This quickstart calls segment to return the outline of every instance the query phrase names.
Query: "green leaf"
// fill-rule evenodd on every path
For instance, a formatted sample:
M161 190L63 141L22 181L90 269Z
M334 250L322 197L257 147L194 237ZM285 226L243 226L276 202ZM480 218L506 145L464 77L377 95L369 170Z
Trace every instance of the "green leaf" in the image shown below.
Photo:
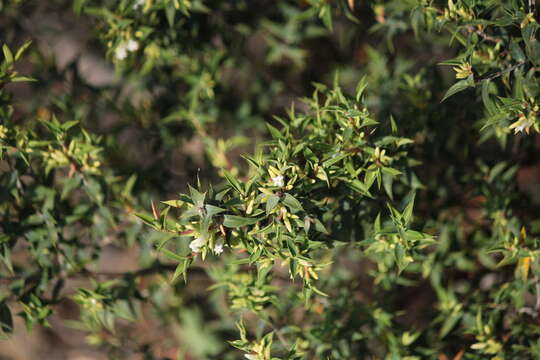
M300 202L293 196L288 193L286 193L283 199L283 204L285 204L293 213L304 210Z
M329 235L329 233L328 231L322 222L318 219L314 219L315 225L315 229L319 232L323 233L327 235Z
M348 183L348 186L359 193L368 197L373 198L369 191L363 183L357 179L354 179L352 182Z
M394 254L397 266L398 266L399 272L403 271L410 263L411 261L403 245L399 243L397 245L396 243Z
M283 136L279 130L270 124L268 123L266 123L266 125L272 137L272 138L277 139L282 139L283 137Z
M257 218L249 218L233 215L225 215L223 225L227 227L232 228L240 227L248 225L252 225L258 222L260 220Z
M187 258L183 260L182 260L178 266L176 267L175 272L171 280L172 283L176 282L176 281L181 274L185 283L186 281L187 283L187 270L192 263L193 262L193 258Z
M2 262L6 267L11 274L14 274L13 264L12 263L11 256L11 252L7 242L9 241L7 236L5 235L0 235L0 259Z
M174 26L175 20L175 16L176 10L174 6L174 2L170 2L167 6L166 4L165 10L166 18L170 28L173 28Z
M378 170L367 170L364 176L364 188L369 191L369 190L373 184L379 172Z
M162 203L175 208L179 208L183 206L184 202L181 200L168 200L166 201L161 201L161 203Z
M270 195L267 200L266 205L266 213L269 214L270 214L272 210L276 207L279 202L280 199L279 196L275 195Z
M376 218L373 227L374 225L374 232L375 234L379 234L381 231L381 214L379 213Z
M13 321L10 309L9 308L5 302L3 301L4 302L0 302L0 329L4 335L0 335L0 340L4 340L10 337L13 333Z
M391 130L393 134L397 134L398 130L396 122L393 116L394 115L390 115L390 118Z
M439 336L440 338L444 338L455 326L461 318L462 314L453 314L445 318L442 328L440 329Z
M65 179L63 185L61 194L61 198L62 200L66 199L69 194L74 190L79 187L80 184L82 179L80 175L76 174L75 176L69 177Z
M193 200L194 205L200 207L204 205L204 201L206 196L206 193L202 193L200 192L196 189L191 186L188 186L190 191L192 202Z
M355 96L355 98L357 102L361 100L360 99L364 91L368 84L366 75L365 77L364 75L359 82L356 87Z
M136 218L137 217L147 224L153 226L155 222L155 221L154 217L146 214L140 213L135 213Z
M319 17L321 17L323 22L323 23L328 30L332 31L333 28L332 23L332 13L330 5L324 5L321 9L319 13Z
M22 76L18 76L11 78L11 82L33 82L37 81L36 79L28 77Z
M298 255L298 249L292 238L288 237L287 236L286 241L287 247L289 250L292 256L295 257Z
M179 255L163 247L163 248L160 249L161 252L170 259L176 261L181 262L187 259L187 257Z
M215 215L226 211L226 209L207 204L206 206L205 204L205 208L207 212L207 216L210 217L214 216Z
M408 203L404 210L403 215L402 213L402 218L407 226L407 224L409 224L412 219L413 210L416 193L412 193L412 194Z
M392 201L393 199L393 176L387 174L383 174L382 179L384 189L387 194Z
M15 61L19 60L20 58L26 50L32 43L32 41L26 41L17 51L15 57Z
M484 105L488 111L489 116L490 115L494 115L497 113L497 109L495 104L491 98L489 92L489 90L491 83L489 80L483 81L481 94Z
M128 179L122 191L122 196L127 197L129 197L131 194L134 186L137 179L137 175L136 174L132 174Z
M514 59L515 60L519 62L524 62L527 60L526 59L525 55L518 42L514 41L512 41L509 46L511 55Z
M89 197L91 198L93 202L99 205L103 205L104 197L101 186L99 182L92 178L87 178L84 182L84 188Z
M323 166L325 167L329 167L338 162L344 159L350 155L347 154L342 154L335 156L323 162Z
M394 177L402 174L402 172L396 169L388 167L383 167L385 166L381 167L382 172Z
M69 121L62 123L61 128L65 131L69 130L72 127L78 124L79 122L79 120L73 120Z
M407 331L403 333L401 339L403 345L408 346L410 345L420 336L421 332L415 332L411 333Z
M450 87L442 99L441 102L443 102L448 98L468 88L473 87L474 87L474 80L472 75L466 79L459 81Z
M14 58L12 53L8 46L5 43L2 48L3 50L5 60L8 64L12 64L14 62Z
M236 178L233 177L229 172L225 171L223 172L224 176L229 184L239 193L243 195L244 193L242 187Z

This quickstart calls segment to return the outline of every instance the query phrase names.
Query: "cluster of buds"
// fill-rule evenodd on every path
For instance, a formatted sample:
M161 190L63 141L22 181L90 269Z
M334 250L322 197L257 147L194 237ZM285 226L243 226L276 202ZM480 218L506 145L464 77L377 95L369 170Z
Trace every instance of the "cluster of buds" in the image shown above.
M491 360L502 360L503 358L496 355L501 352L503 347L502 344L493 337L493 332L491 326L485 325L479 329L482 332L476 336L477 343L472 344L471 347L473 349L487 355L494 355Z
M459 79L465 79L469 77L471 75L473 75L471 63L470 65L468 62L464 62L457 67L452 68L456 73L456 78Z
M439 17L443 20L462 20L469 21L474 19L474 13L462 7L456 6L452 0L448 0L447 6L444 10L444 13Z
M289 212L285 206L281 206L279 212L279 217L283 222L288 231L292 233L292 229L291 220L295 220L299 218L298 216Z
M526 27L529 23L535 23L536 21L533 13L531 12L529 12L524 18L520 25L520 26L522 29Z
M385 149L382 150L378 147L376 147L374 152L371 158L374 163L378 166L388 164L386 163L390 162L391 158L385 155L386 151Z

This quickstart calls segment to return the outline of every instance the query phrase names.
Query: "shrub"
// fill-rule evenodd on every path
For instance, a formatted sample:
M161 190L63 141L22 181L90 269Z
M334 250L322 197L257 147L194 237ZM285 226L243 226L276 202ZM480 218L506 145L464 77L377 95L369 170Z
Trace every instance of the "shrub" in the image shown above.
M30 1L0 1L4 45L0 73L0 331L5 340L17 335L13 314L18 313L29 330L37 326L59 331L57 319L85 332L87 342L115 359L141 354L146 358L253 359L537 359L540 355L538 312L540 307L538 152L540 47L535 1L448 0L324 1L75 0L42 3ZM77 304L77 320L66 320L62 312ZM75 48L75 56L63 54L62 42ZM63 35L62 28L75 25L78 33Z

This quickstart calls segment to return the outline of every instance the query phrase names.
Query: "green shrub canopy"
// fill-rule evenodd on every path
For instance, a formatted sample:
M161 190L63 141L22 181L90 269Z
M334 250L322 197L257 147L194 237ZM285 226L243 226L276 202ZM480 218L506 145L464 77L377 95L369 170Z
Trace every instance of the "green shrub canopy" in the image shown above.
M0 27L3 55L0 62L0 337L7 344L26 330L17 327L16 315L23 319L27 331L48 326L55 333L60 323L83 331L91 348L111 358L245 359L258 360L285 359L540 359L540 178L539 165L540 48L535 1L499 0L279 0L275 1L219 0L54 0L48 1L0 0ZM76 316L65 316L67 308L76 309Z

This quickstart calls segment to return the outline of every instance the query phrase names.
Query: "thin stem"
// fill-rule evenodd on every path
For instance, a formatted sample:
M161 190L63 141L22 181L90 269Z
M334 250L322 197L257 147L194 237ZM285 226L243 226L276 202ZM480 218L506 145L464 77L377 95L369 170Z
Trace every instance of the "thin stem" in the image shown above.
M539 277L535 277L535 281L536 299L535 310L540 310L540 282L538 278Z
M524 65L525 63L526 62L522 61L508 68L492 74L482 77L476 80L475 82L478 83L483 81L492 80L512 71L520 66Z
M470 25L465 28L470 32L474 32L475 33L484 39L484 40L493 42L498 44L502 42L502 39L496 38L489 35L485 33L479 29L474 27Z

